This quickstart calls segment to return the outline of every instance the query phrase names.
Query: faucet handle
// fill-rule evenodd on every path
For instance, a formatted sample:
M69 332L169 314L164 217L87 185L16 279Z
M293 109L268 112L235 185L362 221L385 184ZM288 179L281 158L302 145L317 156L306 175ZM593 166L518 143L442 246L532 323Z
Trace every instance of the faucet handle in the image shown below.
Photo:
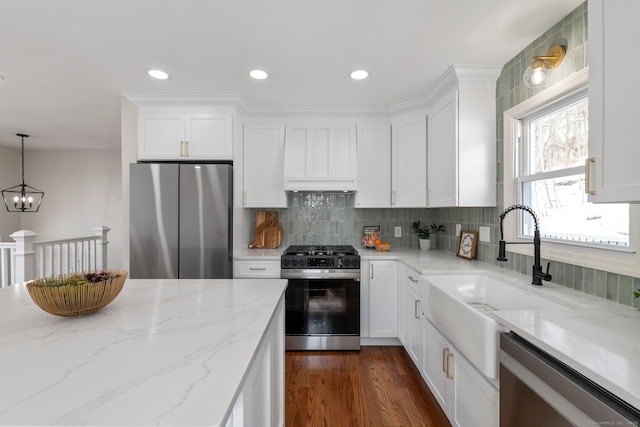
M550 262L547 262L546 274L545 272L543 279L543 280L548 281L549 281L553 278L552 277L549 273L550 266Z

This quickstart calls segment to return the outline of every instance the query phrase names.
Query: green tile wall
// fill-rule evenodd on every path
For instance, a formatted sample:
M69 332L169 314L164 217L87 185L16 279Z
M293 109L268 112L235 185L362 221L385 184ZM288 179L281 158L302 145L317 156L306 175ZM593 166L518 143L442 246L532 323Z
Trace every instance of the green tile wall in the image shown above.
M381 239L390 242L393 247L418 248L418 240L411 227L413 222L419 220L429 225L429 217L433 211L425 209L365 209L353 207L354 202L352 194L332 193L289 193L288 198L288 209L272 209L279 212L280 223L283 228L283 238L282 247L292 244L350 244L360 249L363 226L376 225L381 226ZM402 226L402 237L398 238L394 237L394 226ZM251 228L255 229L255 212L263 209L253 209Z

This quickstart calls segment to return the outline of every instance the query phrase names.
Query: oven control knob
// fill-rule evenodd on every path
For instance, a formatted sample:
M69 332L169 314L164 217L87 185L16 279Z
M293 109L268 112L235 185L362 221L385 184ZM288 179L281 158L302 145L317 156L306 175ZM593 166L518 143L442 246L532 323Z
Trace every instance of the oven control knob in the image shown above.
M290 260L288 259L283 259L282 262L282 266L287 267L290 265Z
M301 259L300 262L300 266L304 266L306 265L306 261L305 259Z
M292 265L293 266L297 266L298 264L298 260L294 259L291 261Z
M359 258L355 258L353 259L352 260L352 265L354 268L358 268L359 266Z
M343 264L345 267L349 267L351 264L351 260L347 258L345 259L343 259Z

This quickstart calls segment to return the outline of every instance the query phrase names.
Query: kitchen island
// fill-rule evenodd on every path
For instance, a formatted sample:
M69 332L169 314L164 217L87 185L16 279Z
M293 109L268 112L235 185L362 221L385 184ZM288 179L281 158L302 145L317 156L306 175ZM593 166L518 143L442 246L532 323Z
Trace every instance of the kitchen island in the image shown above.
M137 280L128 279L120 295L109 305L97 313L81 317L67 318L50 315L34 305L23 283L0 290L0 425L32 425L65 426L91 425L134 426L148 425L199 426L282 425L284 417L284 295L286 280L275 279L253 280Z

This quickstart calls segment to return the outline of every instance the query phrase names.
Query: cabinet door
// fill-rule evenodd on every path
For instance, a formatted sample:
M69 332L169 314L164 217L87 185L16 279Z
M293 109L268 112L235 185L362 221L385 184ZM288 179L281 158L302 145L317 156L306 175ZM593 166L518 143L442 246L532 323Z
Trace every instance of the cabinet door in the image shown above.
M403 120L392 123L392 207L425 207L427 190L426 181L427 177L426 116Z
M184 114L170 113L145 113L138 115L138 159L143 160L181 160L184 147Z
M415 365L419 370L422 363L422 335L420 319L420 303L421 303L417 286L418 281L417 276L414 276L413 270L409 270L409 274L407 288L409 298L408 299L408 305L406 309L408 332L408 346L407 350Z
M184 137L187 142L185 149L185 158L189 160L232 160L232 118L231 114L215 114L203 113L201 114L185 114L184 122L185 124Z
M454 348L443 335L439 333L429 320L421 318L423 346L423 362L420 370L423 378L439 404L445 413L450 413L451 391L452 393L451 383L447 377L447 365L451 360L450 354Z
M274 208L279 207L287 207L287 200L284 188L284 124L244 124L244 207Z
M590 0L588 17L589 47L589 155L593 162L588 162L587 174L591 168L589 189L595 192L588 199L593 202L640 202L640 169L637 165L637 160L640 156L640 144L637 139L637 103L640 98L640 86L633 84L635 70L640 69L640 54L629 46L640 46L640 28L637 24L637 18L640 14L640 3L636 0L618 0L614 1Z
M386 260L370 261L369 279L370 313L370 336L380 338L384 337L392 338L398 336L398 297L397 274L397 261Z
M453 375L453 401L450 406L450 420L454 426L463 427L473 427L478 426L499 427L499 391L491 384L459 353L454 352L450 362L454 363Z
M357 169L358 173L357 190L355 201L355 208L387 208L391 206L391 130L388 124L357 125L357 156L358 162Z
M457 192L458 184L458 91L453 88L436 101L430 110L428 117L428 176L427 181L429 189L427 203L429 207L454 206L458 205L458 196Z
M398 314L398 337L404 348L408 350L409 343L408 342L408 315L406 312L406 307L408 307L408 290L406 282L408 277L408 267L402 263L398 263L398 305L399 309Z

